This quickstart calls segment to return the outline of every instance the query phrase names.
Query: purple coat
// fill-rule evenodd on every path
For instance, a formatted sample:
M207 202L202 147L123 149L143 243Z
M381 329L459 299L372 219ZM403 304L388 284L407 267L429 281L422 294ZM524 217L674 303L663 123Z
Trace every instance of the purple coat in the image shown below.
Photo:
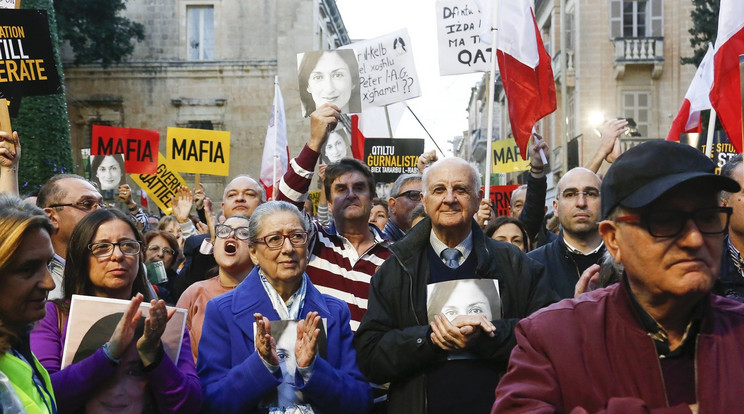
M492 413L526 412L533 413L670 413L691 413L686 404L668 407L663 379L654 343L633 314L628 290L622 282L611 287L585 294L577 299L567 299L542 310L521 321L516 327L517 343L511 355L508 370L496 390L496 400ZM744 305L715 295L710 295L704 299L705 312L696 341L697 400L700 413L726 413L741 412L744 389Z
M90 396L95 393L97 387L116 374L117 366L111 363L100 348L90 356L60 371L64 344L63 339L66 335L67 327L66 319L62 333L59 332L57 312L54 303L48 302L46 306L46 315L37 325L31 333L31 348L37 358L49 373L60 413L75 412L84 406ZM188 331L185 329L178 361L176 365L165 355L157 367L145 374L158 409L162 413L198 413L202 400L202 392L191 353Z

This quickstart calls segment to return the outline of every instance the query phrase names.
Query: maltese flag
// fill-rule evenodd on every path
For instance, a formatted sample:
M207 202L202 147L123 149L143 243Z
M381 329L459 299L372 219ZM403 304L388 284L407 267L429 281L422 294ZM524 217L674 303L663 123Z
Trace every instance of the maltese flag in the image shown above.
M710 101L717 114L730 141L738 153L742 153L742 101L739 70L739 55L744 54L744 0L721 0L719 11L718 33L715 45L714 66L714 80L710 95Z
M677 116L674 120L666 140L671 141L679 141L682 133L702 132L700 119L701 111L711 109L711 104L709 96L713 81L713 65L714 47L711 43L706 54L701 62L685 96L682 106Z
M543 44L531 5L531 0L498 1L498 47L497 54L499 68L508 105L509 116L513 135L520 148L521 155L525 160L528 153L527 148L535 122L556 110L556 89L551 65L552 61Z
M268 198L272 199L274 185L278 182L287 170L289 155L288 143L284 105L278 81L278 76L275 79L275 93L273 102L272 111L267 131L262 159L260 178L261 183L264 187Z

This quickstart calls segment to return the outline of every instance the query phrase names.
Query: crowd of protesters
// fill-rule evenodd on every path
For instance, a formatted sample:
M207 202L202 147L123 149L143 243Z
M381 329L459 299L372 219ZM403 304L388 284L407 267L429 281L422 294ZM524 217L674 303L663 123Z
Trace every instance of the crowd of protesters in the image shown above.
M117 187L121 209L104 206L100 187L80 176L65 173L48 179L34 198L20 200L16 181L22 145L16 134L0 134L0 413L451 413L455 412L606 413L737 413L744 368L744 221L742 155L732 158L717 176L713 162L691 146L661 141L642 143L621 154L619 138L628 126L624 120L609 121L602 129L599 149L586 166L568 170L555 184L555 198L547 199L550 148L538 136L530 147L528 182L512 192L510 216L496 216L490 202L484 199L479 171L463 159L426 153L419 157L419 174L403 174L393 183L388 200L377 198L375 180L367 165L350 157L320 165L322 150L342 117L338 107L323 103L310 115L310 138L290 164L270 201L263 186L248 174L236 176L225 186L218 212L203 188L180 187L172 201L172 214L160 218L147 215L134 201L128 184ZM126 309L95 322L82 339L71 337L74 295L123 301ZM175 355L164 345L166 328L180 307L186 311ZM317 170L322 189L316 217L307 193ZM66 355L70 341L82 343L71 359ZM604 177L597 173L605 161L610 165Z

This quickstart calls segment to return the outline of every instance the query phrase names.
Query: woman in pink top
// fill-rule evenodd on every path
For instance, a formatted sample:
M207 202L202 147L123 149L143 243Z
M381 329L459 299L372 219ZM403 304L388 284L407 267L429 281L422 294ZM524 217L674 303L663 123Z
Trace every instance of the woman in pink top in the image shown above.
M249 220L242 216L231 216L222 224L216 224L214 247L214 256L219 268L218 276L192 284L181 296L176 306L188 310L186 323L191 339L191 348L195 363L198 352L198 345L201 335L206 305L209 300L233 289L249 274L253 267L249 252L248 229Z

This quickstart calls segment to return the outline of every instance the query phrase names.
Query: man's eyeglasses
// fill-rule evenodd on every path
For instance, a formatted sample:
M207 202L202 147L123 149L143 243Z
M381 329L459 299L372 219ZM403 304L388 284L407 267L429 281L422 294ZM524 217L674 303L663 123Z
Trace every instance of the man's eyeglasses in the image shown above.
M299 247L306 244L309 236L309 232L296 232L285 235L281 234L274 234L252 240L253 243L261 243L266 245L270 249L280 249L284 244L285 239L289 239L290 243L293 247Z
M72 207L84 211L89 211L106 207L102 201L91 199L88 199L74 203L54 204L48 206L52 208L59 207Z
M88 245L88 248L95 257L109 257L113 253L115 246L119 246L120 251L125 255L133 256L139 254L141 249L140 242L133 240L128 240L115 243L106 242L92 243Z
M419 201L420 197L421 191L415 190L409 190L392 197L395 198L406 197L411 200L414 201Z
M578 199L579 196L582 195L588 200L596 200L599 198L600 194L599 190L595 189L587 189L584 191L580 191L572 189L566 189L561 194L561 198L571 201Z
M250 236L249 235L249 227L238 227L234 228L227 225L220 224L216 226L216 236L220 238L228 238L233 232L235 235L235 237L241 240L248 240Z
M731 207L711 207L690 212L674 211L655 211L646 213L642 215L627 215L615 218L615 222L635 223L645 226L648 231L652 236L662 238L670 238L679 235L685 227L688 220L693 220L700 233L707 235L714 235L726 233L728 226L730 217L733 211Z
M175 256L176 251L168 247L161 247L157 245L149 245L147 248L147 252L154 252L152 253L158 252L162 250L163 254L167 254L171 256Z

